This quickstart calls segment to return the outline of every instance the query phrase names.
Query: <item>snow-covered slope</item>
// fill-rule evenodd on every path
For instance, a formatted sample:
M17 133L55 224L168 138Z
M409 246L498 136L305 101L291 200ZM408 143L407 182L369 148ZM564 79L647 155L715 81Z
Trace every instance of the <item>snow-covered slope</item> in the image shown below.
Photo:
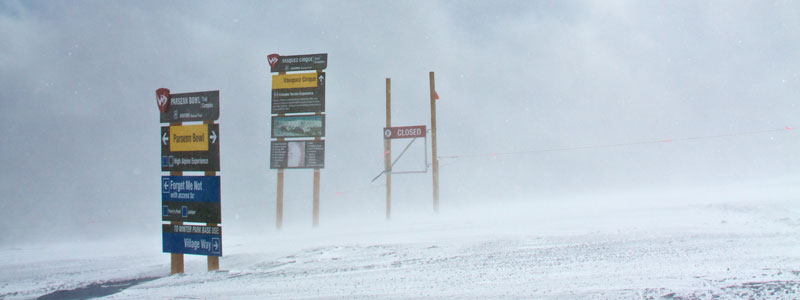
M340 298L355 299L394 298L443 299L484 298L590 299L641 298L732 299L746 298L791 299L800 296L800 205L797 197L788 192L767 193L739 191L727 194L679 194L572 197L468 209L452 209L439 215L368 224L356 222L329 224L317 229L289 229L264 235L250 235L226 231L224 256L221 260L222 272L205 272L205 257L186 255L186 274L169 276L169 255L160 253L160 234L142 241L78 243L45 248L26 247L1 249L0 263L7 272L0 274L0 299L32 298L61 289L70 289L97 282L157 276L161 278L139 284L107 298L114 299L311 299Z

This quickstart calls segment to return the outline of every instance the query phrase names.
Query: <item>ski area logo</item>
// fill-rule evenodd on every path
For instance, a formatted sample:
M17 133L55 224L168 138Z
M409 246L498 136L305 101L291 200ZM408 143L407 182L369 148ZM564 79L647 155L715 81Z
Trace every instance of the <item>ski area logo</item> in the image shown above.
M279 54L271 54L269 55L268 56L268 62L271 67L271 68L275 68L279 60L280 56Z
M170 90L165 88L160 88L156 90L157 102L158 107L161 113L165 113L168 109L169 101Z

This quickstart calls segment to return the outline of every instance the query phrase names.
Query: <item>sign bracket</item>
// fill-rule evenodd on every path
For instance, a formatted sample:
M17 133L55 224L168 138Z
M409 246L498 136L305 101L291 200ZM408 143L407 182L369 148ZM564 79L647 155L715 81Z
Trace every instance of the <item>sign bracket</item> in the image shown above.
M407 151L417 138L413 138L405 147L401 152L397 158L392 161L388 170L384 170L371 180L371 183L378 179L381 175L388 174L407 174L426 173L428 172L429 166L427 158L427 137L424 137L425 147L425 166L424 170L410 171L392 171L394 166Z

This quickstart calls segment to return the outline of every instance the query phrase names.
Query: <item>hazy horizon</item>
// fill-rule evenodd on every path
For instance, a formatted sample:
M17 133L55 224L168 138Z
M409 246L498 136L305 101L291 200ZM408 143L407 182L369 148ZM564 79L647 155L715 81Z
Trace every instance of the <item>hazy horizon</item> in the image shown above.
M272 52L284 55L328 53L326 104L326 166L321 172L321 227L329 220L359 215L371 220L384 218L384 180L369 181L383 170L385 79L392 78L392 125L430 125L428 72L436 72L437 116L442 211L482 204L559 201L574 195L653 194L694 189L721 190L742 186L785 187L800 182L800 142L797 138L800 90L800 5L793 1L673 2L607 1L475 1L211 2L5 1L0 4L0 127L3 134L0 179L0 228L8 230L0 245L22 240L87 238L137 230L158 236L160 166L159 123L154 90L164 87L175 93L220 90L222 224L240 230L273 230L275 221L276 171L269 168L271 74L265 57ZM393 206L396 219L431 213L431 174L393 175ZM312 170L286 170L285 222L291 227L311 226ZM424 167L422 142L418 140L395 169L415 171ZM393 141L395 153L408 141Z

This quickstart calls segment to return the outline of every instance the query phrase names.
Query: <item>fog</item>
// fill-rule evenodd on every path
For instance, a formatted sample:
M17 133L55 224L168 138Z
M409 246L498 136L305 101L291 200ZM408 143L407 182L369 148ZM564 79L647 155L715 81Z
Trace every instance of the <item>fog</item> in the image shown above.
M384 219L384 179L369 181L383 170L383 129L385 122L385 78L392 78L392 125L430 125L428 72L435 72L436 90L442 214L485 204L513 207L517 203L547 203L577 197L587 202L608 200L615 194L652 195L680 191L726 191L742 186L768 188L800 184L800 142L795 128L800 128L800 5L792 1L659 2L645 1L279 1L272 2L152 1L11 1L0 2L0 178L0 244L51 239L83 240L130 234L159 236L160 128L154 90L165 87L176 93L219 89L223 228L229 233L274 232L277 171L269 168L270 73L266 58L271 52L284 55L328 53L326 104L326 162L321 174L321 228L342 222L372 221ZM393 222L418 217L433 218L431 174L393 175ZM286 170L285 229L311 227L312 170ZM425 168L421 140L398 162L397 171ZM643 201L669 201L664 197L636 196ZM409 141L395 140L395 153Z

